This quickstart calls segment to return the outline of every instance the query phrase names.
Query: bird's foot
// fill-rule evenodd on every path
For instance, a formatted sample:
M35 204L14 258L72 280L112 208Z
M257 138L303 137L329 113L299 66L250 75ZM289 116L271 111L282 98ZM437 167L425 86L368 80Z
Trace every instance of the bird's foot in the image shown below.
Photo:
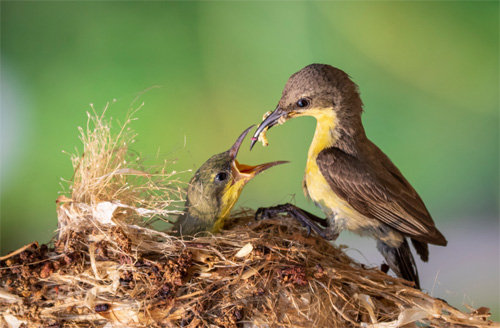
M380 270L385 273L387 274L390 268L388 264L384 263L383 262L380 266Z
M327 223L325 219L320 218L292 204L287 203L281 205L265 208L259 208L255 215L255 219L267 219L276 216L281 213L286 213L298 220L307 230L307 236L309 236L312 230L324 239L329 240L335 239L339 234L330 234L325 228L327 227Z
M283 212L278 208L281 206L273 206L275 207L270 207L264 208L262 207L257 209L256 213L255 214L255 220L263 220L268 219L275 216Z

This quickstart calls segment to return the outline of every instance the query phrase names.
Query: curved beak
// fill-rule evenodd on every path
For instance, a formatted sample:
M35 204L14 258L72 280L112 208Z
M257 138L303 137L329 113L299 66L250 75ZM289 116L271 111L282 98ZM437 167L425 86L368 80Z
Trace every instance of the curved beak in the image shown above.
M232 159L235 160L238 153L240 147L244 139L248 133L255 125L252 125L243 132L238 138L231 148L230 147L229 153Z
M253 166L248 165L244 164L240 164L236 159L239 149L244 139L249 132L254 126L253 124L243 132L238 138L234 144L229 150L229 154L232 160L231 165L234 181L235 182L242 179L246 182L253 178L258 174L274 166L282 164L289 163L288 161L276 161Z
M254 145L257 141L259 136L266 128L268 129L275 125L279 123L280 118L284 116L285 112L278 106L270 115L265 118L257 128L256 132L255 132L251 141L250 151L252 149Z

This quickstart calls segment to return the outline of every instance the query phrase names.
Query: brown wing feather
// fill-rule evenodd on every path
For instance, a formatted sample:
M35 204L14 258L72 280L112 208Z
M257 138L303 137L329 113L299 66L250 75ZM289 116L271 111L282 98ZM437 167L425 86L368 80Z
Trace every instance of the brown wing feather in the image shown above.
M321 172L335 193L346 201L356 210L368 217L380 220L405 235L422 242L445 246L447 242L443 235L437 230L432 219L423 202L417 193L401 173L385 155L380 152L384 157L381 164L377 163L365 163L337 148L328 148L318 154L317 163Z

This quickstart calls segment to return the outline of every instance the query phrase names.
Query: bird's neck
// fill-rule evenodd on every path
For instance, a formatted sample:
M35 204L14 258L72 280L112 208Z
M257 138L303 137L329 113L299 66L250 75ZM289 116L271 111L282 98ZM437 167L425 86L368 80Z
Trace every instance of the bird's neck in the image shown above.
M241 179L239 180L228 184L223 193L221 199L220 207L221 207L220 213L218 219L215 221L213 231L216 232L223 228L225 220L230 216L230 211L234 206L238 199L242 191L245 184L247 180Z
M360 117L350 118L349 126L339 126L337 116L335 110L322 110L312 115L316 118L317 122L315 133L309 150L308 157L309 160L315 160L321 151L327 148L336 147L349 154L355 155L356 149L352 145L357 143L366 137L363 126L362 126Z
M198 204L194 206L191 203L189 199L185 203L185 207L184 214L180 216L174 224L173 230L177 231L179 235L180 234L187 235L191 235L201 231L206 231L213 232L213 225L215 220L219 215L219 211L210 204Z
M174 227L177 230L182 229L183 234L191 234L202 231L207 231L213 233L219 232L223 227L226 219L230 216L230 212L238 199L245 183L244 179L236 182L228 184L223 193L218 203L212 199L205 199L202 197L199 198L197 203L192 203L188 194L188 198L185 203L185 214L179 217Z
M331 147L336 143L339 137L338 133L336 129L336 113L332 110L322 110L322 111L313 116L316 118L317 122L315 133L312 142L310 146L308 155L308 159L313 159L315 160L317 156L323 149Z

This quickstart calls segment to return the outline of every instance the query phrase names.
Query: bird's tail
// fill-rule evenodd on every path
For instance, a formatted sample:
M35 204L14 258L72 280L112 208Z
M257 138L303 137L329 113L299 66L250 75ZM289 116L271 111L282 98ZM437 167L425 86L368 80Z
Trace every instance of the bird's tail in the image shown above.
M397 276L409 281L413 281L416 288L420 289L420 285L418 273L414 258L410 250L409 244L405 238L402 244L398 247L393 247L386 244L381 241L377 241L377 247L384 257L389 267Z

